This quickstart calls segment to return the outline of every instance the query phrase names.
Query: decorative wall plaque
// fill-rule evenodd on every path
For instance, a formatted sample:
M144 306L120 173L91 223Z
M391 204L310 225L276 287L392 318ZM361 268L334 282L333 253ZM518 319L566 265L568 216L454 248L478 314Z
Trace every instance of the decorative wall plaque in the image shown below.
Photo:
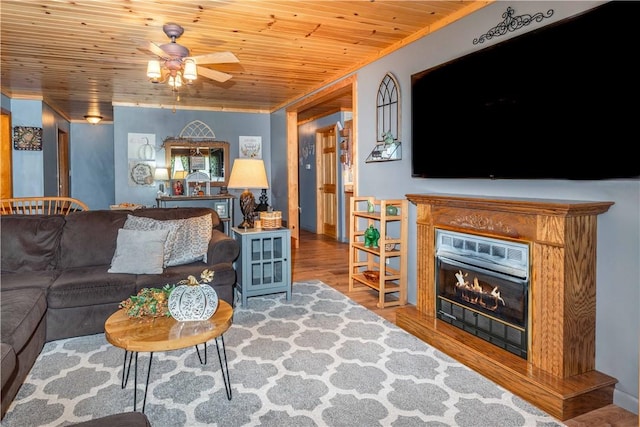
M25 150L38 151L42 150L42 133L43 129L38 127L31 127L17 126L13 128L13 134L14 150Z

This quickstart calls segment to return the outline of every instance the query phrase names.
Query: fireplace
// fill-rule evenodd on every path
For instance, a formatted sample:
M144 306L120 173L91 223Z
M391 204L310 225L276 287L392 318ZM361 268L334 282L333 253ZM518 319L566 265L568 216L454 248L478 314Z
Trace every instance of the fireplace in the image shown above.
M528 338L527 330L528 326L529 248L526 244L439 229L436 229L436 265L435 269L436 303L436 316L446 322L525 359L527 358Z
M612 403L616 379L595 370L596 277L597 216L606 212L613 203L604 201L583 201L485 197L438 194L408 194L406 198L416 206L416 304L398 308L395 321L399 326L560 420L566 420Z

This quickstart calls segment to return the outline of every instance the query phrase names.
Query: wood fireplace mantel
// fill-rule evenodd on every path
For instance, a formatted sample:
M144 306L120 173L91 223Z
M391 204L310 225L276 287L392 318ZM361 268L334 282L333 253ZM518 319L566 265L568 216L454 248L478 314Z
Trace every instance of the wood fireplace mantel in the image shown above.
M596 276L596 261L597 215L605 213L614 202L609 202L485 197L438 194L407 194L407 199L417 206L417 283L416 306L397 309L396 324L560 420L568 419L612 403L616 379L595 370ZM434 248L436 228L528 243L530 247L531 271L529 306L530 341L527 361L436 318L435 259Z

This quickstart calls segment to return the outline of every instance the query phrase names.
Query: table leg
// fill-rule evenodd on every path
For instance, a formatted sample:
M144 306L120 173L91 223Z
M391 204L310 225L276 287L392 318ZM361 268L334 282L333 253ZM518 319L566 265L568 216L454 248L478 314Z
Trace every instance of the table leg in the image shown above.
M137 384L138 362L138 352L135 352L135 361L134 384L134 391L133 389L134 397L133 410L136 411L137 409ZM153 356L153 352L150 352L148 368L143 401L142 412L144 413L148 388L150 374Z
M123 368L121 386L123 390L126 386L128 381L133 353L134 352L131 352L125 351L124 355ZM127 355L129 355L129 360L127 365L127 363Z
M195 346L199 360L201 364L207 364L207 346L206 341L203 345L204 351L204 363L199 351L198 345L195 345Z
M232 392L230 382L227 360L225 344L224 343L224 337L221 335L220 337L216 337L215 340L217 352L221 368L223 379L228 400L231 400L232 396ZM219 342L221 342L221 347L219 343ZM222 352L220 351L222 346ZM224 362L222 361L224 357Z
M230 383L226 353L223 336L215 338L217 351L226 392L229 401L231 399L232 395ZM203 345L204 349L204 363L197 344L195 347L201 364L207 364L207 345L206 341ZM222 344L222 352L219 344L219 340L220 340ZM224 356L224 362L222 361Z

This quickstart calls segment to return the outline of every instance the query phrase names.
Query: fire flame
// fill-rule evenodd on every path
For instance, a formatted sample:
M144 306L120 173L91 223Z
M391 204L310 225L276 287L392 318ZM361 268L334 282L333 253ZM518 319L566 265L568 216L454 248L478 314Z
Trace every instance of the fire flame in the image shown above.
M464 278L469 275L466 272L464 275L460 269L455 275L457 279L456 288L460 291L462 299L470 304L479 305L484 308L493 311L497 309L501 302L503 306L507 306L505 302L502 298L498 286L497 286L489 293L485 292L480 284L476 276L473 280L473 285L470 285Z

